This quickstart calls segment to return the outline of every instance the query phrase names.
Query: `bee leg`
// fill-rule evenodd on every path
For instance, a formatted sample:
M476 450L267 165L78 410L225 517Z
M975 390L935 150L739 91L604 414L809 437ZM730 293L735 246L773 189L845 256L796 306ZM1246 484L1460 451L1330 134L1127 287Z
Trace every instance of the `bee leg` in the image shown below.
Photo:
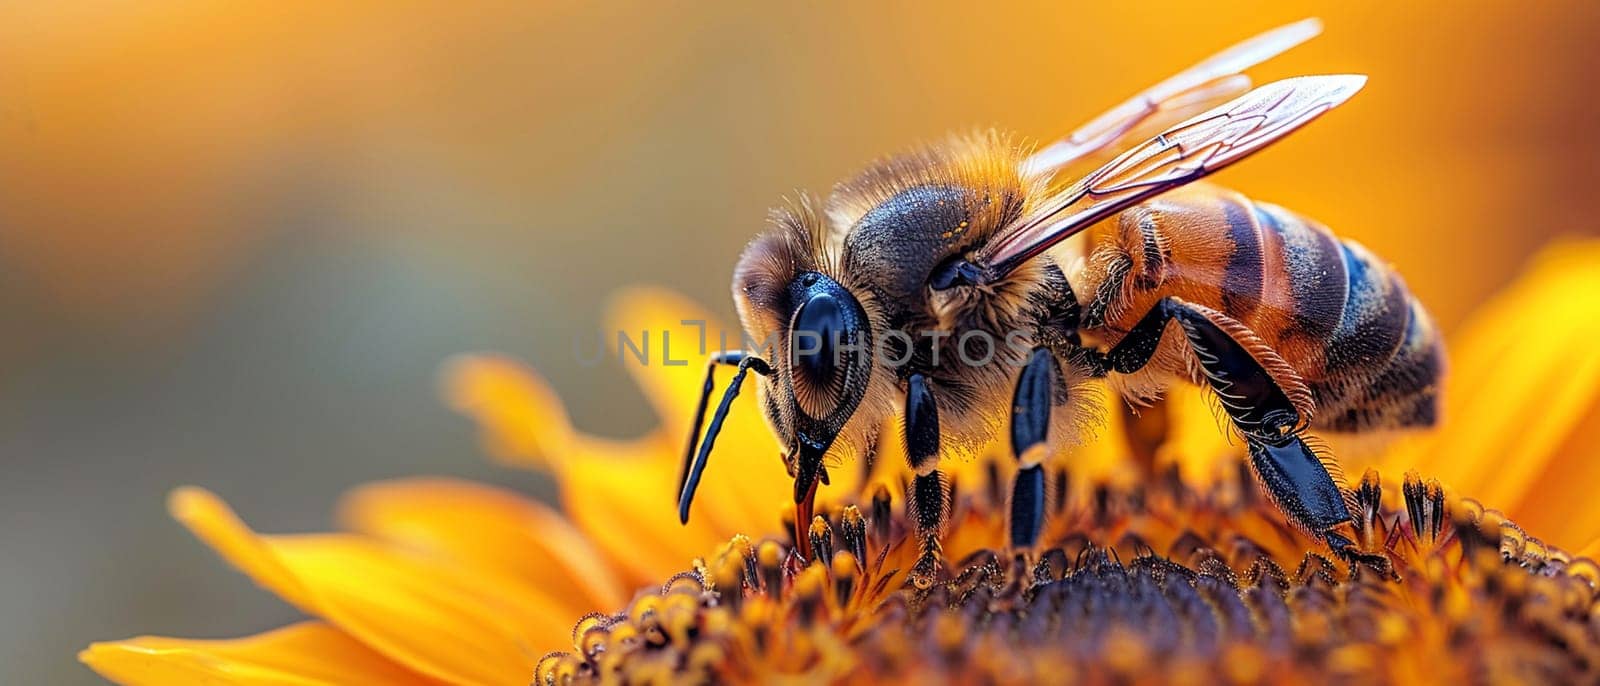
M768 363L755 355L744 351L728 351L713 355L708 362L705 380L689 434L678 490L679 497L678 504L680 522L687 523L690 505L708 459L710 451L734 399L737 395L748 370L752 369L762 376L769 376L774 372ZM700 440L700 431L705 419L710 397L714 388L715 368L720 365L736 366L737 370L717 409L703 443Z
M1387 558L1365 553L1354 544L1356 529L1342 488L1336 483L1318 455L1302 438L1286 426L1276 436L1264 433L1246 433L1251 465L1263 488L1292 524L1322 539L1334 553L1352 562L1360 562L1387 569Z
M913 482L907 492L907 508L913 519L921 551L918 559L910 573L911 580L919 588L930 588L938 574L942 549L938 540L948 512L942 474L937 469L940 457L940 431L936 402L923 374L912 374L908 380L904 424L908 461L915 474Z
M1019 550L1033 547L1042 531L1045 509L1045 488L1042 462L1048 454L1048 434L1060 372L1056 358L1046 347L1034 348L1017 382L1012 408L1011 441L1013 454L1018 462L1018 471L1014 478L1009 529L1011 545Z
M1206 381L1248 444L1251 466L1263 488L1291 523L1322 539L1336 553L1349 560L1376 563L1375 557L1360 552L1352 542L1356 532L1345 494L1319 456L1302 437L1307 420L1283 386L1237 337L1224 329L1208 312L1170 296L1159 302L1104 359L1108 369L1121 373L1136 373L1154 354L1169 323L1176 320L1195 354ZM1276 355L1270 351L1257 351L1261 355Z

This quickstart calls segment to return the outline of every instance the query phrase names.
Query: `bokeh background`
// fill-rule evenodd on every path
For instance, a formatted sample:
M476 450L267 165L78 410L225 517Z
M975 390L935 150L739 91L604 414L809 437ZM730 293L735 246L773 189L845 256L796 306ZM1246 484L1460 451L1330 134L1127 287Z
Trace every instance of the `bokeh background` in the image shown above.
M618 367L572 365L571 336L596 331L607 294L630 283L665 283L732 315L726 288L732 263L772 202L796 188L822 189L866 160L964 126L999 125L1045 140L1175 70L1252 33L1311 14L1326 19L1326 35L1252 73L1263 79L1330 70L1371 73L1370 87L1342 111L1222 177L1224 182L1319 218L1394 261L1448 331L1553 235L1593 235L1600 174L1600 4L1585 0L1531 3L1045 3L1002 6L983 3L461 3L114 0L107 2L6 3L0 10L0 682L96 683L72 656L87 641L143 634L234 636L281 625L295 613L232 572L164 515L167 489L189 482L215 488L263 531L321 529L340 490L366 480L418 473L460 474L548 494L541 477L491 467L478 456L470 427L436 400L435 369L452 352L493 349L528 359L554 382L583 428L628 435L653 421Z

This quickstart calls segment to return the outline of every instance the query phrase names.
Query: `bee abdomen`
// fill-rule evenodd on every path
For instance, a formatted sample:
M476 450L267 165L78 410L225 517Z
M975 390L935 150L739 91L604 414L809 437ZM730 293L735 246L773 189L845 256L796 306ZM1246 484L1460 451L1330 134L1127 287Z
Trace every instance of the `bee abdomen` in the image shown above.
M1262 230L1274 233L1279 239L1292 307L1289 325L1292 331L1309 339L1326 342L1332 337L1346 315L1346 304L1349 291L1349 272L1342 243L1330 232L1276 206L1263 203L1251 203L1255 217Z
M1407 296L1409 319L1400 344L1392 356L1370 374L1346 380L1336 397L1329 397L1327 405L1316 417L1316 425L1331 431L1354 432L1372 429L1426 427L1434 425L1438 418L1439 382L1444 370L1442 343L1427 313L1415 299ZM1313 385L1314 397L1318 389Z
M1324 430L1345 431L1433 425L1437 412L1437 386L1443 363L1440 340L1427 313L1411 295L1400 276L1359 244L1337 238L1328 230L1275 206L1254 202L1258 221L1264 229L1275 232L1282 238L1283 262L1294 310L1288 334L1318 342L1322 360L1296 360L1313 393L1317 408L1313 423Z
M1115 224L1090 235L1097 242L1083 277L1084 292L1096 293L1084 312L1108 312L1104 326L1089 329L1113 345L1162 298L1172 296L1217 309L1245 325L1272 347L1311 389L1315 407L1311 425L1324 430L1355 431L1432 425L1436 417L1437 388L1443 365L1441 342L1427 314L1410 294L1400 276L1361 245L1338 238L1328 228L1274 205L1255 202L1235 192L1194 184L1128 210ZM1126 380L1124 392L1141 399L1160 392L1159 374ZM1182 374L1184 361L1175 355L1158 358L1163 372Z
M1348 287L1342 316L1327 341L1325 352L1325 372L1331 375L1376 369L1396 354L1408 327L1410 316L1409 295L1399 277L1358 244L1342 240L1340 246L1345 262Z

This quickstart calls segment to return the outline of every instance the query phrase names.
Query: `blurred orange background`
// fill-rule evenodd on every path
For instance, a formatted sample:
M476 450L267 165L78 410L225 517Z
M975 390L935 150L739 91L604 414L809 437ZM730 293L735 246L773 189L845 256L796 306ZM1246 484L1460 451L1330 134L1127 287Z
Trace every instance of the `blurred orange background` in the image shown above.
M1317 218L1393 261L1448 331L1554 235L1596 235L1591 202L1600 183L1599 4L1581 1L1531 3L1147 3L1135 11L1110 3L677 4L184 2L9 3L0 13L0 499L0 659L10 683L94 683L71 656L86 641L144 632L201 636L278 626L293 613L231 574L163 516L163 492L182 482L215 487L265 530L317 529L339 490L368 479L422 472L459 474L546 492L540 479L496 470L478 459L469 427L434 399L433 370L451 352L496 348L530 360L562 390L581 426L626 435L652 421L618 369L571 366L571 336L594 331L607 293L628 283L666 283L730 315L728 271L770 204L796 188L822 189L868 160L962 127L997 125L1043 141L1230 42L1308 15L1325 19L1325 35L1252 72L1260 81L1307 72L1370 73L1368 89L1336 114L1220 177L1221 182Z

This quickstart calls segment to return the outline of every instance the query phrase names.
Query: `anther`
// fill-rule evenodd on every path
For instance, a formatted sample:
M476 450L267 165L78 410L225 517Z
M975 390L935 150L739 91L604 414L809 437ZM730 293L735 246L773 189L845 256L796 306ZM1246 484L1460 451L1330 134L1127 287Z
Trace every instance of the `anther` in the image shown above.
M729 554L719 559L713 578L718 597L719 603L736 611L742 604L744 592L745 569L744 556L740 555Z
M762 581L763 589L768 597L776 599L782 595L784 577L782 565L783 561L783 552L781 546L776 542L769 540L760 544L756 554Z
M1409 517L1414 534L1419 542L1432 543L1438 536L1444 521L1448 518L1442 488L1436 480L1423 481L1415 472L1407 472L1403 487L1403 491Z
M643 595L629 608L628 621L635 625L643 625L649 623L661 604L661 595Z
M1379 473L1374 469L1369 468L1364 473L1360 483L1355 492L1357 511L1350 513L1355 517L1363 539L1363 548L1369 550L1379 549L1380 542L1375 540L1381 515L1382 488Z
M887 488L882 484L878 484L872 493L871 512L871 517L873 529L873 537L882 545L886 545L891 533L892 513L892 502Z
M811 625L815 620L818 612L824 604L824 591L827 587L827 571L822 565L806 567L794 580L794 606L798 613L802 625Z
M670 642L679 650L686 648L692 640L692 634L698 621L700 604L696 599L685 594L676 594L666 598L660 622L661 629Z
M1501 543L1502 533L1501 522L1496 513L1485 510L1474 501L1466 500L1460 502L1462 506L1454 514L1453 521L1456 537L1460 541L1463 548L1463 558L1471 560L1477 558L1480 554L1497 555Z
M854 592L859 573L859 563L857 557L848 551L839 551L832 558L831 570L834 584L835 599L839 608L846 608Z
M846 550L852 554L859 565L864 565L866 560L866 522L857 507L852 504L844 508L841 514L841 538Z
M757 548L745 534L739 534L734 537L733 544L733 549L738 555L741 563L745 586L754 589L759 588L760 580L760 572L757 560Z
M833 551L832 530L826 518L821 515L816 515L812 521L808 533L808 537L812 554L812 560L826 565L833 558Z

